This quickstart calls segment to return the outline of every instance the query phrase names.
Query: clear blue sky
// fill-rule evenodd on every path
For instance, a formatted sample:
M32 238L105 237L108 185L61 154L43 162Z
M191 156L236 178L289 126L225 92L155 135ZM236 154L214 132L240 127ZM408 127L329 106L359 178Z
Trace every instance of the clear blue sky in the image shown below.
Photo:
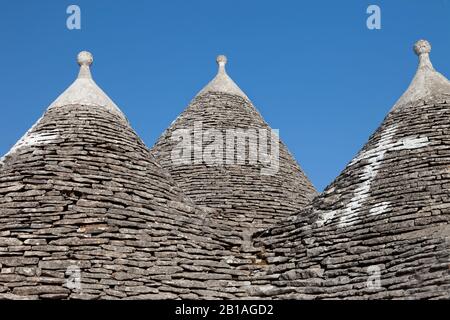
M3 1L0 5L0 58L2 62L0 77L1 108L0 113L0 154L4 154L42 114L50 103L73 81L78 71L75 58L79 50L90 50L94 55L93 75L96 81L121 108L144 141L151 147L162 132L185 107L194 96L216 73L215 57L219 54L228 55L228 72L254 103L271 126L280 129L281 137L317 188L321 190L335 178L367 140L408 85L415 72L417 59L412 50L413 43L420 38L427 38L433 46L431 56L435 67L446 76L450 77L450 0L399 1L285 1L243 0L214 1L208 0L126 1L120 0L26 1ZM66 27L66 9L71 3L81 6L82 29L69 31ZM381 6L381 30L367 30L366 25L366 9L371 3Z

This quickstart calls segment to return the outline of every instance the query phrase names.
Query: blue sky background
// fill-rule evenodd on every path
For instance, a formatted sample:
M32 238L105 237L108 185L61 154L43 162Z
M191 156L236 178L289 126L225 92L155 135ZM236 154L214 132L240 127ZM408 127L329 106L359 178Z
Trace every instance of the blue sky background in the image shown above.
M4 154L42 114L50 103L74 80L78 71L75 58L80 50L90 50L94 55L93 75L96 81L121 108L149 148L195 95L216 73L215 55L224 54L228 56L228 72L253 102L271 126L280 129L281 137L316 187L321 190L335 178L362 146L409 84L416 70L417 59L411 48L416 40L426 37L433 45L431 56L435 67L446 76L450 77L450 0L346 1L285 1L243 0L213 1L209 0L127 1L120 0L28 1L3 1L0 5L0 58L2 62L0 77L0 154ZM366 8L371 4L380 5L382 13L382 30L369 30L366 26ZM81 6L82 30L66 29L66 9L71 3Z

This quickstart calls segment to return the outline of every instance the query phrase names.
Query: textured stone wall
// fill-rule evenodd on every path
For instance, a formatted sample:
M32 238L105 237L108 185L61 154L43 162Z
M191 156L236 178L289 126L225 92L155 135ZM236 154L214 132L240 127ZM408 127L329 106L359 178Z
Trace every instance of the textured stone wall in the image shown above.
M246 296L253 264L257 262L249 237L244 247L241 234L220 224L213 209L200 210L184 196L171 178L158 164L134 132L122 118L103 109L90 106L72 105L50 109L25 138L3 161L0 168L0 298L17 299L25 298L94 299L131 298L135 299L194 298L230 298ZM67 281L71 276L67 271L75 267L81 270L81 291L68 287Z
M336 180L304 210L300 212L297 218L255 236L255 240L269 266L258 274L259 280L253 290L260 286L258 295L273 298L372 298L450 298L450 165L450 105L447 98L437 98L398 107L387 116L380 128L376 131L367 144Z
M184 298L207 299L256 298L282 299L365 298L449 298L450 136L449 122L450 106L446 101L434 100L432 102L407 105L392 112L358 155L332 184L305 209L277 226L252 234L243 232L237 225L223 220L221 210L195 206L156 161L126 122L117 116L102 109L77 105L51 109L0 164L0 298L13 299L33 298L118 299L169 299ZM69 270L75 266L81 273L81 290L68 287Z
M270 133L270 128L264 121L259 113L249 101L239 96L223 93L209 92L195 98L189 106L163 134L152 150L159 162L171 175L185 193L198 204L222 210L223 216L218 218L224 224L239 229L248 234L254 230L272 226L286 217L296 212L305 205L316 195L316 191L285 146L280 142L279 149L279 170L273 175L261 175L262 163L253 164L237 164L210 165L204 162L195 163L194 152L191 157L191 163L185 164L179 164L172 162L171 153L179 142L172 140L173 133L180 129L194 129L197 122L202 124L201 130L215 129L221 132L225 138L227 129L263 129ZM235 154L242 153L235 144ZM249 160L247 148L245 158ZM191 135L193 140L195 134L193 130Z

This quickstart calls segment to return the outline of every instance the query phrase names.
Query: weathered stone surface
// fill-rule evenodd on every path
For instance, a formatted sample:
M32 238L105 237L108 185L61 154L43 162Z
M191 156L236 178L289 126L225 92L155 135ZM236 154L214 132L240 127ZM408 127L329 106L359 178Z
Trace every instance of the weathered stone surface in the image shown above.
M176 179L197 203L190 200L139 139L121 113L109 100L102 104L88 102L53 106L25 137L0 163L0 299L216 299L247 298L288 299L449 299L450 187L450 85L435 73L425 56L421 56L421 66L413 88L389 114L358 155L329 187L304 208L307 198L302 192L312 189L284 146L281 151L282 162L280 175L267 179L256 176L253 168L246 172L231 166L224 171L202 165L192 168L171 169ZM174 125L179 126L200 119L210 119L208 126L215 127L229 115L228 124L267 126L245 96L208 90L196 98ZM169 142L163 137L158 144L163 159ZM81 59L82 75L89 76L86 59ZM80 279L80 288L67 289L74 279ZM432 93L438 93L412 100L416 93ZM95 88L91 88L100 100L106 97ZM198 207L198 203L210 205L215 208Z
M26 295L33 295L50 294L54 294L69 293L69 290L60 286L47 286L42 285L38 286L27 286L14 288L13 293L14 294L23 296Z
M62 269L66 269L70 266L77 266L81 268L88 268L92 265L90 261L76 260L50 260L48 261L40 261L39 264L39 268L44 269L49 269L53 270Z
M9 246L18 246L22 245L22 241L19 240L14 238L0 238L0 247Z
M50 137L37 143L22 144L11 151L0 165L0 183L8 177L14 177L14 182L0 185L8 195L7 201L0 201L0 284L6 298L13 294L52 299L66 298L89 299L105 295L118 298L135 297L140 299L160 297L173 298L180 294L180 287L164 285L166 292L160 292L156 288L176 274L186 272L178 263L186 254L215 262L222 247L221 234L231 235L231 228L220 229L211 235L201 235L206 226L202 217L205 211L199 209L179 189L168 173L164 171L125 120L101 107L81 105L69 105L51 108L29 133L29 137ZM70 293L64 286L67 280L78 272L82 281L83 293ZM205 277L230 278L228 274ZM212 267L206 267L205 272L210 272Z
M255 243L267 257L270 267L259 274L257 280L270 274L274 276L266 287L255 294L280 299L280 292L273 288L293 290L289 297L304 299L306 294L316 298L411 299L440 298L450 299L450 274L448 266L450 250L449 198L450 165L450 82L433 69L428 59L429 45L421 40L416 46L420 56L419 70L411 85L364 147L332 184L306 208L300 211L296 218L262 233ZM296 269L284 268L284 261L296 261ZM255 278L252 283L259 284Z
M0 264L6 266L12 266L12 267L28 265L36 265L39 260L36 258L13 257L4 257L0 256Z
M281 141L279 145L279 165L273 174L267 175L260 173L265 166L262 161L250 164L249 145L262 148L263 142L248 142L243 151L238 143L226 148L227 132L238 129L244 132L266 133L270 140L271 129L244 93L236 95L234 90L224 90L225 86L219 85L209 90L203 90L177 118L163 134L152 149L155 156L187 195L194 200L196 204L216 209L221 214L220 222L234 227L234 229L246 233L248 242L243 244L244 250L256 250L251 248L251 235L254 230L270 226L293 214L307 204L317 193L312 185L286 147ZM218 164L212 164L202 157L212 138L208 138L207 131L216 130L217 135L222 137L224 145L220 151L222 155ZM179 143L178 130L189 130L188 137L198 145L192 149L191 154L184 154L182 163L173 160L173 153ZM233 160L227 153L233 153ZM246 157L242 162L238 158ZM202 158L198 160L198 152ZM198 141L203 138L203 143Z

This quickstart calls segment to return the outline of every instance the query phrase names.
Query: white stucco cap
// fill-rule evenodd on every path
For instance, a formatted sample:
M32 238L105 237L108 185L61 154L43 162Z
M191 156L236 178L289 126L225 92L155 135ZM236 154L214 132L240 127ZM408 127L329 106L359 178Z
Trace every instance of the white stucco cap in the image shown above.
M216 60L218 65L218 72L214 79L196 95L199 96L209 92L221 92L240 96L248 100L249 100L245 94L237 85L228 75L225 67L227 62L227 58L223 55L219 55Z
M426 100L427 98L448 95L450 98L450 81L440 73L435 70L430 60L429 54L431 51L431 46L429 42L425 40L418 40L413 47L415 53L419 56L419 63L417 71L411 83L408 88L396 103L393 108L420 100Z
M82 51L77 55L77 61L80 67L79 73L77 79L52 103L49 107L49 109L62 106L77 104L89 106L102 107L119 116L125 119L126 118L119 108L108 96L95 82L92 78L90 67L94 61L93 56L90 52Z

